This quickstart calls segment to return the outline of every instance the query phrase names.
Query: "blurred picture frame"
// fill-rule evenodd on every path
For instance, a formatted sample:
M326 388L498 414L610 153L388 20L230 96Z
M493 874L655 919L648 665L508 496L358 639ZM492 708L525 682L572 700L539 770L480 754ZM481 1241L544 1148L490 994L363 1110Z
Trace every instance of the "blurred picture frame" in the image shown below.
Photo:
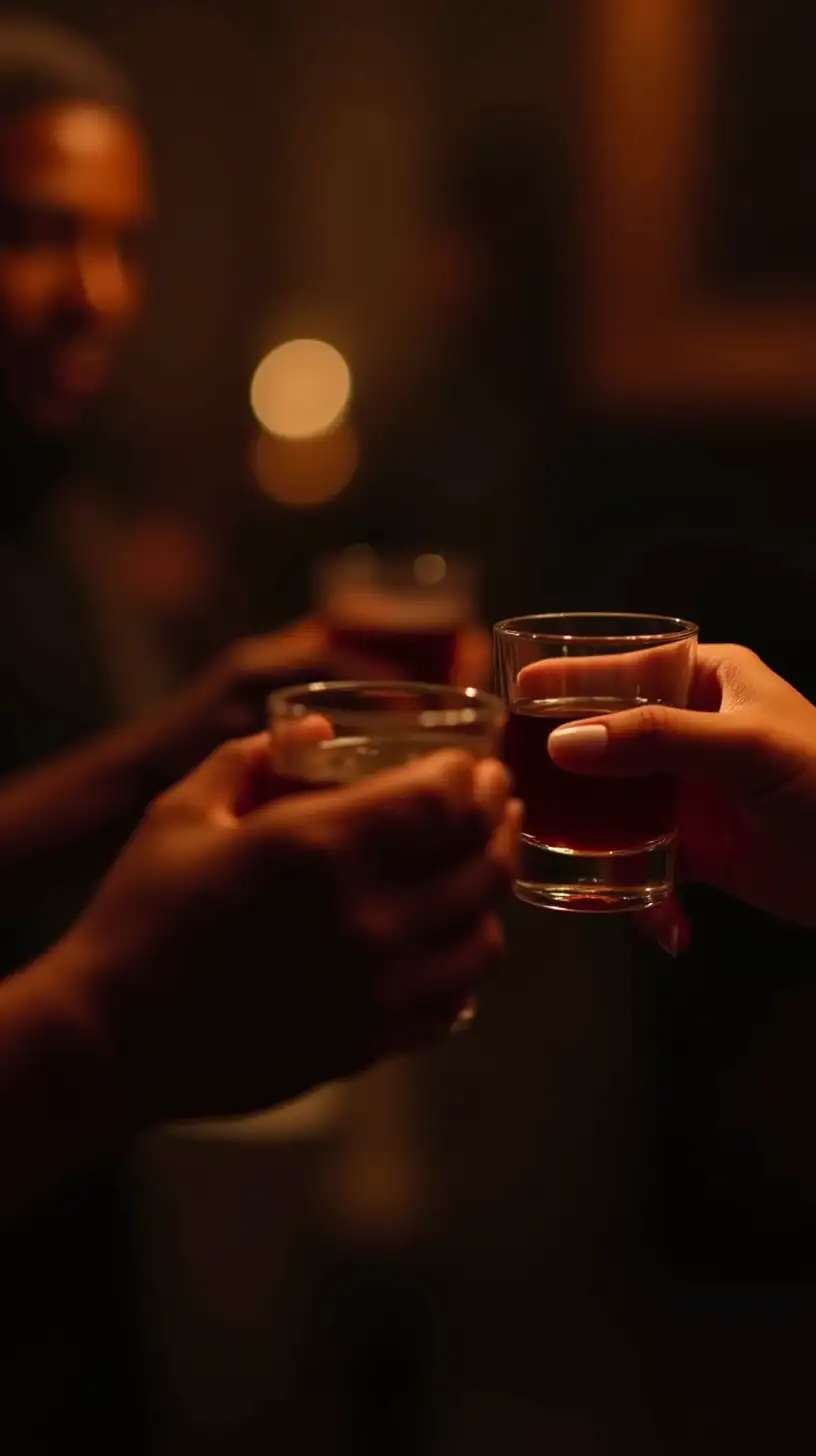
M600 409L711 412L750 411L805 416L816 410L816 256L813 261L813 288L781 278L781 287L730 294L706 268L705 243L716 188L728 184L717 172L718 87L722 85L723 6L710 0L582 0L576 51L579 89L577 275L579 307L578 389L585 399Z

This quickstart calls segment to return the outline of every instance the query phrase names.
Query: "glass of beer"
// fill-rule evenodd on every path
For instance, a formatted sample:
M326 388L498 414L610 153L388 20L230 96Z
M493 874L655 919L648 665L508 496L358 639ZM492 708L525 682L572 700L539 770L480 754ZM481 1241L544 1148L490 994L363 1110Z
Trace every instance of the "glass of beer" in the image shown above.
M316 573L317 609L328 624L332 643L338 649L365 655L392 666L394 671L412 681L446 684L452 680L458 636L462 628L474 620L476 600L476 570L467 560L435 553L403 556L377 553L372 548L360 545L322 563Z
M594 913L644 909L672 893L677 822L676 783L668 773L626 778L578 776L557 767L547 752L550 733L566 724L651 704L686 707L694 667L698 630L694 624L677 619L634 614L576 613L531 616L507 620L494 627L497 685L508 707L504 755L525 808L521 871L514 890L518 898L538 906Z
M339 682L295 686L275 693L268 699L274 769L290 793L347 785L384 769L400 766L428 753L451 748L463 750L477 758L500 757L506 710L500 700L476 689L403 682ZM459 1013L454 1030L463 1029L475 1017L476 1003L471 999ZM302 732L305 719L316 730L311 734Z

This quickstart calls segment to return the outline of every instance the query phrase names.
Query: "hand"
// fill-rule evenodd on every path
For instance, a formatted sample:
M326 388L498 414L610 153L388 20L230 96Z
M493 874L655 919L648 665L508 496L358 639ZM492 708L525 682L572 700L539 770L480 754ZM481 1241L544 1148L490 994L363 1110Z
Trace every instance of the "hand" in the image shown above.
M549 740L550 755L560 767L576 773L639 775L666 771L680 774L680 837L681 873L687 878L708 883L762 909L806 925L816 926L816 708L743 646L701 646L687 710L650 706L554 731Z
M135 1126L170 1118L249 1112L289 1098L322 1081L352 1073L383 1054L404 1050L444 1032L477 984L496 964L503 941L494 906L511 879L518 831L516 808L507 804L507 776L501 765L446 751L350 787L258 806L254 785L264 784L270 744L264 736L226 745L183 782L157 801L63 948L62 965L83 968L65 988L96 1027Z
M331 679L388 678L394 673L385 665L360 654L340 651L331 643L326 626L317 620L305 619L271 635L245 639L234 644L163 709L137 727L141 757L150 762L155 780L163 784L173 782L226 740L256 733L264 727L266 698L275 688L328 675Z

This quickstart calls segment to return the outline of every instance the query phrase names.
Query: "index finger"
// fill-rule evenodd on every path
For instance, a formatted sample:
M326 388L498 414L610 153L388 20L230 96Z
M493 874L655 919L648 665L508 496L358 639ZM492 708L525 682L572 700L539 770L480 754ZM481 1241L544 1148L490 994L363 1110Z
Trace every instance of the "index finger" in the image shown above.
M747 647L735 644L698 644L687 689L687 705L683 698L683 666L672 653L678 649L687 650L687 642L622 654L594 657L548 658L532 663L521 669L517 680L518 696L561 700L565 698L600 697L639 699L709 712L718 712L725 698L732 706L745 704L780 688L787 692L789 687ZM626 686L627 692L614 691L621 686Z
M310 823L319 833L364 859L378 873L433 874L440 864L449 864L484 847L490 839L497 808L495 787L488 805L480 802L480 786L484 772L468 754L448 750L424 757L400 768L381 771L351 786L302 796L256 814L249 828L257 836L281 829L290 820L295 824ZM497 773L506 772L497 764Z
M694 680L694 654L687 639L642 648L629 652L544 657L521 668L514 683L506 684L510 700L533 698L539 700L607 700L611 703L664 702L679 706L687 704Z
M378 774L355 786L356 842L358 850L377 872L420 879L483 849L503 812L510 782L504 766L494 761L479 762L463 752L448 750L423 757L400 769Z

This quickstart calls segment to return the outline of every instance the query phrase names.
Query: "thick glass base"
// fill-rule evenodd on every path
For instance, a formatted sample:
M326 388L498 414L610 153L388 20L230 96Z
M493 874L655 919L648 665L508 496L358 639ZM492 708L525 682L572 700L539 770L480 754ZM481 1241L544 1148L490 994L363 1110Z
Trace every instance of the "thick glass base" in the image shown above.
M664 900L673 892L674 878L675 835L634 850L587 853L545 846L523 835L520 872L514 886L516 898L539 907L588 914L631 912L645 909Z

